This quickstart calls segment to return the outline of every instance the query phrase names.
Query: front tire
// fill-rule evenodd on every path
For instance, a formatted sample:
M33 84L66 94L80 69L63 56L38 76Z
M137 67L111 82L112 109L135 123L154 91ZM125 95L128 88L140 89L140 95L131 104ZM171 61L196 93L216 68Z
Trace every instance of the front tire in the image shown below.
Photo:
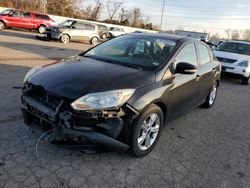
M218 88L218 84L216 83L214 83L211 90L208 95L204 104L202 105L206 108L211 108L213 105L216 99L217 95Z
M44 34L46 31L46 27L42 25L40 27L39 25L38 31L40 34Z
M60 38L60 41L65 44L69 43L70 41L70 37L69 36L64 34L64 36L63 34Z
M0 31L6 28L5 23L2 21L0 21Z
M250 76L248 77L243 77L241 81L242 84L245 85L249 85L250 80Z
M99 43L99 39L97 37L93 37L91 40L91 44L95 46L96 45Z
M131 149L131 153L137 157L142 157L146 155L152 151L156 144L160 136L161 131L164 122L163 113L160 108L157 105L153 104L148 107L138 118L133 126L132 132L131 135L131 144L130 142Z
M103 34L102 35L102 39L106 39L107 38L107 34L105 33Z

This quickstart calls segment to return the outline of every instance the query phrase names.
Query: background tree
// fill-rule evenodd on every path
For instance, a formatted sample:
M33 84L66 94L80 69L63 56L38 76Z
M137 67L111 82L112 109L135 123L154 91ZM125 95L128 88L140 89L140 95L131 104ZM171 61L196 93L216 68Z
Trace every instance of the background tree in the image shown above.
M142 16L141 9L137 7L133 8L133 9L131 13L131 17L130 20L131 20L130 22L132 27L136 27L139 26L141 19Z
M108 0L106 5L108 14L109 15L109 19L112 20L113 20L115 15L122 6L123 4L124 3L120 1Z
M231 39L235 40L239 40L240 38L240 34L238 30L232 30L231 33Z
M219 34L220 33L217 33L213 34L210 36L210 40L215 41L221 40L219 39L221 38Z
M245 40L250 41L250 30L245 30L243 33L243 40Z

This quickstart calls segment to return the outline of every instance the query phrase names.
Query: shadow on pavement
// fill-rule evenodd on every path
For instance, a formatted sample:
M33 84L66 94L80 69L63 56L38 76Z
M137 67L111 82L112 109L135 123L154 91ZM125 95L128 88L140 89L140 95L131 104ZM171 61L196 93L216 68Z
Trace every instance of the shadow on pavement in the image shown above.
M33 34L38 34L40 33L30 32L27 30L18 30L14 29L15 32L7 30L4 30L0 32L0 36L7 36L16 37L23 38L32 39L36 39L35 35ZM23 33L26 32L28 33Z
M66 48L55 47L51 46L36 44L23 43L7 42L0 42L0 46L2 46L9 49L25 52L38 55L49 59L55 59L55 60L64 58L81 53L83 50L70 49ZM18 59L18 56L14 56L16 57L9 57L8 60L11 59ZM29 57L26 58L29 59Z

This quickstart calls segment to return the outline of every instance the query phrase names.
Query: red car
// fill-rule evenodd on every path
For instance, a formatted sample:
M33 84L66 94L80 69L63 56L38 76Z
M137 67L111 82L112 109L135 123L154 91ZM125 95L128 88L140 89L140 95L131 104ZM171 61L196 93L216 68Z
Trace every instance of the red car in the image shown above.
M51 25L53 21L48 15L44 14L31 12L16 10L11 9L7 9L0 13L0 30L2 30L8 27L12 27L19 28L36 30L40 33L45 33L46 31L46 27L50 26Z

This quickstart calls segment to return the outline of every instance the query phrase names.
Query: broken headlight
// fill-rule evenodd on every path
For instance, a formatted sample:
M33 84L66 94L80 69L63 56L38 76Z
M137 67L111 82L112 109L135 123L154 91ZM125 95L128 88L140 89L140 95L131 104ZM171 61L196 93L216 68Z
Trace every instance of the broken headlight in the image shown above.
M71 106L73 109L81 111L86 110L105 110L117 108L121 106L130 99L130 98L133 94L135 90L133 89L122 89L120 90L115 90L103 92L93 93L88 94L78 99L71 104Z

